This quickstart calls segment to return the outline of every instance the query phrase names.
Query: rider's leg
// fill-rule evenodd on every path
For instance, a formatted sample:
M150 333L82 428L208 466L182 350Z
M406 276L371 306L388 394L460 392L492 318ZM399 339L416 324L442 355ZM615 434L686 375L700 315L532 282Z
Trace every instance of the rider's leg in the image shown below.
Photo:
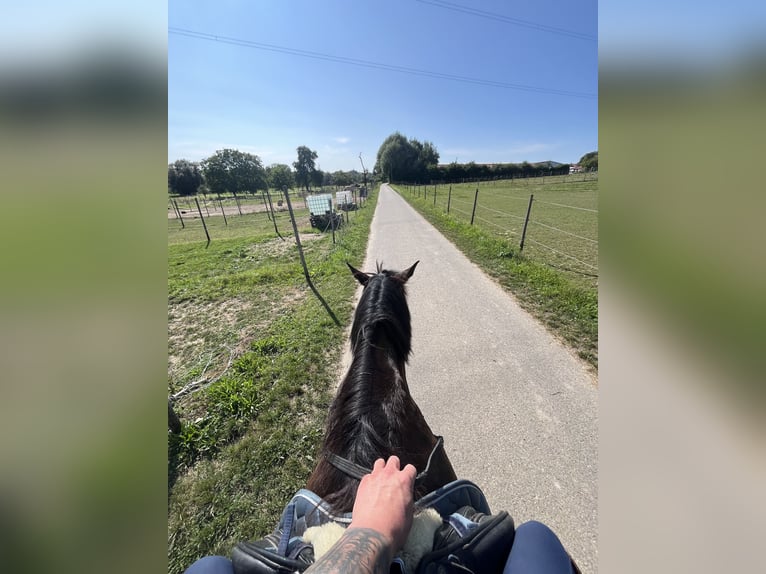
M516 530L514 541L504 569L504 574L573 574L573 570L570 557L554 532L542 523L534 521L530 521L519 526Z
M222 556L206 556L193 563L183 574L234 574L234 569L231 560Z

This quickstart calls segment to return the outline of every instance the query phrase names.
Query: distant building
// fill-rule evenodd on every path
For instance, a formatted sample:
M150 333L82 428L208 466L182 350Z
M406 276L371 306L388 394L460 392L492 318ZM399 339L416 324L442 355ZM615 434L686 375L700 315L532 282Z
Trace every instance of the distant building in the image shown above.
M573 165L570 165L569 170L569 174L580 173L583 171L581 166L577 164Z

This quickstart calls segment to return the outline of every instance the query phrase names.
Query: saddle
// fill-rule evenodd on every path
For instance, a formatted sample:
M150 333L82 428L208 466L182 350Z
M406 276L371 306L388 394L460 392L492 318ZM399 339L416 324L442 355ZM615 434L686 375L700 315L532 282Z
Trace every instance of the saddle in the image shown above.
M395 574L446 574L455 572L484 574L501 573L513 542L515 531L513 519L505 510L493 515L483 493L474 483L467 480L456 480L416 501L416 523L419 516L423 517L422 526L412 528L425 534L418 543L412 542L412 534L403 551L395 558L390 571ZM351 522L351 512L335 516L327 503L310 490L300 489L288 503L274 532L261 539L237 544L231 553L235 574L284 574L302 572L315 561L315 551L319 547L316 534L316 526L340 534ZM421 544L425 535L426 545Z

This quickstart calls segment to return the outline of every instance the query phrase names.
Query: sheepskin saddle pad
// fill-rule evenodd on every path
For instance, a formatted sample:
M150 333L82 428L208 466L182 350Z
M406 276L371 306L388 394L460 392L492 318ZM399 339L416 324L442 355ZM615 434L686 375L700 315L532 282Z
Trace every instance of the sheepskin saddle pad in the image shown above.
M501 572L513 540L514 524L507 511L492 515L484 495L478 486L467 480L457 480L417 500L413 524L408 540L392 564L391 572L399 574L443 574L451 572ZM232 553L235 574L284 574L303 571L330 549L351 522L352 514L335 515L324 501L310 490L300 489L285 507L278 525L272 533L261 539L237 544Z

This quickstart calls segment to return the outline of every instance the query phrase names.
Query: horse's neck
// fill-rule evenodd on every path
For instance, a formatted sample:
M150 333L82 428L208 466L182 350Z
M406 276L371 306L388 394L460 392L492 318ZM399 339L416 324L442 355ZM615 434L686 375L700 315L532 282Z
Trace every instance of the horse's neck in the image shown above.
M367 381L372 387L370 396L380 400L393 395L405 395L409 398L409 391L406 378L406 368L404 360L397 360L385 345L379 346L370 345L362 350L365 357L363 361L365 369L368 375Z

